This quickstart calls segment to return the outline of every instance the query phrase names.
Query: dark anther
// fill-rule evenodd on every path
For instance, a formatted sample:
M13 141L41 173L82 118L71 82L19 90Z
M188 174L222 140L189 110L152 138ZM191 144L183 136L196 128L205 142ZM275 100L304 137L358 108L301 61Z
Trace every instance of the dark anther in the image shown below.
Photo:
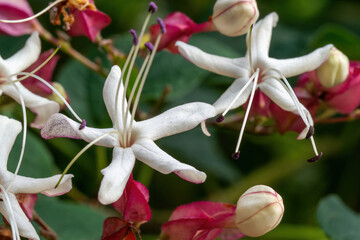
M157 18L157 21L160 27L162 34L165 34L166 32L166 27L162 19L161 18Z
M158 8L156 4L155 3L151 1L148 6L148 12L151 12L152 14L156 12Z
M219 123L220 123L224 120L224 116L222 115L220 115L220 116L216 118L216 122Z
M129 31L130 35L131 33L133 37L133 43L136 47L138 44L138 37L136 31L134 29L130 29Z
M232 154L232 158L236 160L239 159L240 153L240 151L236 152Z
M83 119L81 125L79 126L79 130L81 130L85 128L86 126L86 121L87 120Z
M154 47L152 43L148 42L146 42L145 45L145 46L151 53L154 49Z
M314 157L307 160L309 162L316 162L317 161L322 157L323 153L321 151L320 154Z
M314 135L314 132L315 130L313 126L310 126L310 127L307 133L305 138L308 139Z

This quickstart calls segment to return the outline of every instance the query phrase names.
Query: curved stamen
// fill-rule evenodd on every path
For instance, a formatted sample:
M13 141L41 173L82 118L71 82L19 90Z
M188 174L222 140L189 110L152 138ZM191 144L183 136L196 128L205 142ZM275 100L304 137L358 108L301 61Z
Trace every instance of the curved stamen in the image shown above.
M0 22L7 23L20 23L30 21L38 17L43 14L50 9L55 6L59 3L66 1L67 0L57 0L49 5L41 11L38 13L34 15L24 19L12 20L0 20Z
M236 157L235 159L239 158L239 150L245 127L248 117L251 107L255 92L257 87L257 83L259 78L259 68L257 68L256 72L252 75L256 75L254 77L254 81L251 93L248 104L243 121L239 136L235 151L235 156L233 153L233 158Z
M5 206L5 211L9 214L8 216L9 220L8 218L11 227L12 235L15 240L21 240L17 224L14 212L12 208L10 200L7 192L5 188L0 183L0 187L1 191L0 195Z
M19 96L22 110L23 118L23 132L22 145L20 155L16 169L14 173L14 175L9 185L6 190L9 191L17 175L19 170L22 163L23 158L26 144L27 130L27 117L25 105L23 97L19 89L16 85L12 80L9 80L16 90Z
M249 46L248 45L249 53L249 63L252 74L254 71L252 60L252 52L251 45L252 37L253 23L250 27L249 32L249 36L248 40Z
M104 134L92 141L88 144L72 159L63 172L59 180L55 186L56 189L59 185L60 185L61 181L70 168L83 153L92 146L105 137L111 134L117 134L120 132L116 131L112 131Z
M81 123L83 122L83 119L80 118L72 108L68 102L65 99L52 85L42 78L34 74L29 73L25 72L19 72L18 75L25 75L30 76L38 80L44 84L48 87L59 97L69 110L76 119Z
M151 66L158 47L162 36L162 33L160 33L157 38L155 42L154 48L152 52L151 53L149 61L147 66L146 67L145 71L140 84L132 110L131 117L130 125L128 131L128 141L130 141L131 137L131 132L134 119L137 108L142 90L143 90L143 87Z

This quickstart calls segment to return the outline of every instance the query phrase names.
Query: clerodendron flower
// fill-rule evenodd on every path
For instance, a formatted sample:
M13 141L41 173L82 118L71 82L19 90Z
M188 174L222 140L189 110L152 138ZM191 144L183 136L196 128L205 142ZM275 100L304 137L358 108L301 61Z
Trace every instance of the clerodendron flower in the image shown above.
M27 68L37 60L40 54L41 48L41 44L38 33L34 32L26 42L24 47L12 56L4 60L0 55L0 95L4 94L9 96L19 103L23 102L25 106L37 115L31 126L37 128L41 128L52 114L59 112L59 104L37 95L26 89L20 82L16 82L18 74Z
M157 139L189 130L208 118L215 116L215 110L213 106L208 104L199 102L186 104L173 108L155 117L142 121L136 122L134 118L144 84L162 34L159 34L154 46L150 43L145 44L149 50L140 69L129 97L129 104L127 104L126 93L128 88L130 75L139 49L139 45L150 17L158 9L152 1L149 5L149 12L138 38L134 30L130 31L134 38L134 43L123 69L123 73L127 70L127 75L123 85L123 74L118 66L113 66L104 85L103 96L106 107L113 124L113 128L102 129L86 127L84 122L80 124L61 114L56 114L51 117L41 132L44 138L65 137L80 139L90 142L71 162L65 172L78 157L88 148L94 144L113 148L113 156L111 164L101 171L104 176L99 190L98 199L103 204L109 204L118 200L122 195L135 163L135 159L138 159L161 173L166 174L173 172L185 180L196 183L205 182L206 174L189 165L180 162L163 151L153 142ZM161 19L157 19L164 34L165 26Z
M318 49L307 55L301 57L286 59L275 59L268 56L272 32L272 28L277 25L278 17L277 13L271 13L255 25L252 32L250 29L247 40L247 51L245 57L233 59L224 57L217 56L206 53L195 47L182 42L177 42L180 53L187 59L199 67L221 75L231 77L236 79L233 83L213 105L215 107L217 114L223 113L217 118L217 122L221 122L228 111L237 108L248 100L249 102L245 115L238 142L233 157L238 158L240 153L239 149L243 133L256 88L258 88L274 102L284 110L293 112L300 115L306 126L302 133L299 135L299 139L310 138L316 155L308 161L313 161L318 160L321 156L317 150L313 136L313 121L308 111L298 100L286 78L298 75L304 72L313 70L320 66L328 57L332 45L328 45Z
M20 240L19 235L31 239L40 239L31 223L19 204L15 194L31 194L42 193L48 196L57 196L68 192L71 188L71 181L72 175L68 175L64 176L64 180L58 188L53 188L61 175L57 175L46 178L38 178L38 179L15 175L7 170L7 164L9 155L16 138L22 128L21 123L17 121L0 115L0 134L1 138L0 151L0 200L0 211L1 213L11 225L14 239Z

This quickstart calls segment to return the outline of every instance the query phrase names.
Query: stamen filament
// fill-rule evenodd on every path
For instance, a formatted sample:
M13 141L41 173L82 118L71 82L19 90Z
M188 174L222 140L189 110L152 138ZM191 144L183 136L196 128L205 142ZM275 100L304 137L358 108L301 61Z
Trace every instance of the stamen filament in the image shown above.
M254 79L256 74L253 74L249 80L242 88L233 100L222 114L223 117L225 117L225 116L233 105L237 100L243 93L247 88L253 80Z
M314 138L313 137L312 135L310 138L314 152L316 156L319 156L315 142Z
M251 25L249 31L249 36L248 40L249 42L249 48L248 46L249 52L249 63L252 74L254 71L252 60L252 50L251 46L252 36L253 25Z
M151 53L149 61L147 66L146 67L144 74L142 77L140 85L136 95L136 99L135 99L131 114L131 118L130 125L128 129L128 141L130 141L131 137L131 132L134 119L137 108L142 90L143 90L143 87L151 66L158 47L161 39L162 33L159 33L159 34L156 40L153 51Z
M16 85L12 80L9 80L16 90L19 96L23 115L23 132L22 145L20 154L17 166L12 179L9 185L6 190L7 192L10 189L17 175L19 170L22 163L23 158L26 144L27 130L27 117L25 105L23 97L19 89Z
M152 54L148 53L144 61L138 74L134 84L132 88L132 90L128 99L128 104L125 113L125 119L127 120L128 117L131 104L132 101L137 87L139 83L141 76L142 76L145 69L149 61L150 57L150 55ZM124 142L126 145L127 141L127 129L125 128L126 124L124 121L124 130L123 134L124 138Z
M19 75L25 75L33 77L41 82L51 89L62 101L66 106L75 118L76 118L81 124L83 120L79 117L66 100L52 85L42 78L34 74L25 72L20 72L16 74Z
M12 235L15 240L21 240L17 224L14 212L12 208L10 200L7 192L5 188L0 184L1 193L0 196L2 196L3 201L5 206L5 210L7 210L9 219L8 218L11 227Z
M24 19L12 20L0 20L0 22L7 23L20 23L30 21L38 17L43 14L50 9L59 3L66 1L67 0L57 0L49 5L41 11L38 13L34 15Z
M238 140L235 151L237 158L238 156L239 150L245 127L248 117L251 107L254 96L257 86L257 84L259 76L259 68L257 68L256 72L252 75L255 75L254 80L254 81L251 93L248 104L243 121L243 123L240 132Z
M106 133L95 139L88 144L72 159L63 172L59 180L55 186L56 189L59 185L60 185L61 181L66 173L67 173L70 168L82 154L92 146L105 137L111 134L117 134L120 132L116 131L113 131Z

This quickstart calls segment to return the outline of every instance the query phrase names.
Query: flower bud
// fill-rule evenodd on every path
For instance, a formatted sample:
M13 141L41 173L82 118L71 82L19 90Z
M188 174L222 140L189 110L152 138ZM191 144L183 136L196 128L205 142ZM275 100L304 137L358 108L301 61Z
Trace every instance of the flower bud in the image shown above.
M248 32L250 26L256 22L259 16L259 12L257 6L256 0L247 1L231 0L217 0L214 6L212 20L219 32L227 36L239 36L244 34Z
M345 56L342 52L335 48L330 49L330 55L327 61L323 64L316 70L319 82L325 87L329 88L333 87L342 83L346 80L349 73L349 60L346 55Z
M61 95L68 103L69 101L69 99L67 93L64 88L61 84L57 82L52 82L53 86ZM61 109L65 108L65 104L58 95L53 92L52 94L48 96L48 99L56 102L59 103Z
M256 185L247 190L240 198L237 204L235 220L235 224L240 231L244 234L251 237L256 237L261 236L275 228L281 220L284 212L284 207L282 197L278 194L271 188L267 186L263 185Z

